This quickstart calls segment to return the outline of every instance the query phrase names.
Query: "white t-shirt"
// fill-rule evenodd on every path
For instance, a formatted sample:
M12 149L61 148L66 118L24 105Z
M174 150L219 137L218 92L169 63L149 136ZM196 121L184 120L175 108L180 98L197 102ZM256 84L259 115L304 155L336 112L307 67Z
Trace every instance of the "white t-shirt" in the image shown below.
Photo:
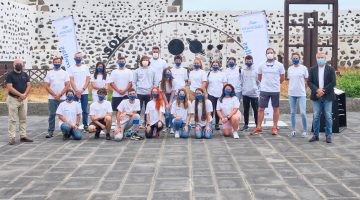
M76 124L76 121L77 115L82 113L81 105L79 102L73 101L70 103L69 103L66 101L65 101L61 103L57 109L56 114L61 115L69 122L73 124ZM60 120L59 120L59 128L64 122Z
M107 76L105 80L103 80L103 76L102 74L98 74L96 80L93 74L91 77L91 82L94 83L95 83L95 85L101 88L104 88L106 84L107 82L108 84L108 81L109 77ZM97 89L92 89L92 96L98 96L97 93Z
M198 124L202 127L206 126L206 120L202 121L201 117L202 115L202 104L203 103L199 102L198 107L198 116L199 122L196 123ZM206 99L205 103L206 105L206 109L207 113L212 112L213 112L213 109L212 104L210 100ZM190 112L190 114L195 114L195 102L197 101L193 101L191 105ZM210 118L209 122L213 121L212 120L212 116L210 114Z
M140 103L139 99L135 99L135 100L134 104L131 104L129 99L124 99L126 100L121 101L117 108L120 113L125 112L129 112L140 111ZM122 115L120 122L121 122L122 124L126 122L131 118L128 115Z
M155 82L157 83L161 81L162 77L163 70L166 69L167 65L166 61L160 58L156 59L156 60L152 58L150 60L150 68L154 71L155 75Z
M73 66L68 69L68 71L70 78L73 77L74 77L74 82L78 90L81 90L84 86L86 82L87 77L91 78L90 77L90 73L89 69L86 65L82 64L82 65L78 67L79 66ZM88 94L88 88L86 88L84 92L81 94Z
M281 75L285 74L285 70L283 64L275 60L273 63L265 63L259 66L258 70L258 74L262 74L262 79L260 85L260 91L267 92L280 92L280 75Z
M223 102L220 102L220 98L217 103L217 107L216 110L219 111L221 110L221 112L225 118L227 116L233 111L234 108L239 109L240 105L239 99L235 96L234 97L228 98L224 97L222 101Z
M146 122L149 123L151 125L153 125L159 121L159 115L160 113L158 112L161 112L162 116L164 112L165 114L165 106L161 106L159 110L156 110L155 105L156 105L154 101L152 100L148 102L146 109L145 114L149 114L150 116L150 122ZM164 117L162 117L162 122L164 122Z
M128 84L133 82L133 75L132 71L126 68L122 69L124 70L117 69L112 71L110 78L109 83L114 83L117 87L117 88L121 90L125 89L128 85ZM127 95L128 94L127 92L123 95L119 94L118 92L114 90L113 93L113 97L123 97Z
M188 108L186 109L184 108L184 104L182 103L180 103L180 107L177 103L177 101L174 101L171 107L171 114L176 115L176 116L181 118L185 124L187 122L187 118L189 113L190 113L191 107L191 103L192 102L188 101Z
M190 85L190 90L194 92L198 88L202 88L202 83L207 81L207 74L204 70L198 69L200 70L194 70L190 72L189 76L189 80L191 84Z
M289 82L288 95L291 96L306 96L305 79L308 78L308 69L303 65L301 65L297 67L293 66L290 66L288 70L288 76Z
M236 93L237 92L241 92L241 84L240 80L241 76L239 70L239 68L235 66L236 67L230 68L231 67L226 68L225 73L227 79L227 83L232 85L234 88Z
M219 72L210 72L209 76L207 77L208 81L208 86L207 90L209 95L219 98L222 94L222 90L225 83L227 83L227 80L225 75L223 72L217 71Z
M44 80L45 83L49 83L49 86L52 91L56 94L59 94L64 89L66 81L67 82L69 82L70 79L68 73L65 71L61 69L57 70L52 70L48 71ZM54 97L53 96L49 94L48 97L48 99L54 99ZM61 100L65 100L66 99L65 94L61 97Z
M169 86L171 85L167 82L165 82L165 89L166 89L165 93L168 94L169 94L173 91L174 91L175 86L175 82L173 79L172 83L172 87ZM161 85L161 81L160 81L158 86L159 86L160 91L163 91Z
M320 89L324 88L324 74L325 66L321 67L319 65L318 70L318 76L319 84L319 88L322 88Z
M93 102L90 106L90 110L89 115L95 115L93 116L98 117L106 115L108 113L112 113L112 107L110 102L106 100L105 100L101 103L100 103L97 101Z
M171 68L172 75L174 78L175 85L174 89L176 93L179 89L181 89L185 88L186 84L186 83L184 82L188 80L188 76L187 69L186 69L182 67L176 68L178 67L175 67Z

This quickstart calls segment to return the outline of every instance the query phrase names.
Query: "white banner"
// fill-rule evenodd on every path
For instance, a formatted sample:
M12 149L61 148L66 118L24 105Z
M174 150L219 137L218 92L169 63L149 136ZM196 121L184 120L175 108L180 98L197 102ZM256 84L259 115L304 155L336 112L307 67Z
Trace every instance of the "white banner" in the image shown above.
M72 16L68 16L53 21L52 23L55 28L57 36L58 36L59 40L59 49L63 57L63 65L64 63L66 70L70 67L75 65L74 56L74 54L78 52L77 47L77 43L76 39L74 22Z
M269 46L267 22L266 16L264 12L258 12L254 13L251 13L239 16L240 29L242 34L243 44L244 50L246 55L251 55L253 58L255 68L256 67L261 64L263 64L266 60L266 50ZM273 115L272 116L273 110L272 112L271 102L269 102L269 107L265 111L265 118L272 119Z

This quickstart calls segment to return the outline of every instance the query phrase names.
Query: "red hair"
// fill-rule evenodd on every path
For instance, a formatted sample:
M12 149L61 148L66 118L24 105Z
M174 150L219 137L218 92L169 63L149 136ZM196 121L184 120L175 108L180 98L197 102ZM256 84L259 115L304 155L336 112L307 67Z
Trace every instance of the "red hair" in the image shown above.
M152 99L153 97L153 90L157 90L156 91L158 94L158 98L156 99L156 103L155 108L156 110L160 110L160 109L163 105L163 101L162 96L160 92L160 89L158 87L154 87L151 89L151 93L150 95Z

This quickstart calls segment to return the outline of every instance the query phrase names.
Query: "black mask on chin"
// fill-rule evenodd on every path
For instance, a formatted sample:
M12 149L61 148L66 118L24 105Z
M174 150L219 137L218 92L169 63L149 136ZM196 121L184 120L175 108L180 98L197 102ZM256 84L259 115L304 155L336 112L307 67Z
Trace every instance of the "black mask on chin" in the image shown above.
M15 68L17 71L22 71L23 67L22 64L17 64L16 63Z

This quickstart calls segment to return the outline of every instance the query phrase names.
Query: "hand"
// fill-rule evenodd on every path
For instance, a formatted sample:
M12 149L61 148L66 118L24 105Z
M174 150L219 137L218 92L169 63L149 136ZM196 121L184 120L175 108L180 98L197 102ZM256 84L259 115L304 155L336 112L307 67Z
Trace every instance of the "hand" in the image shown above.
M159 126L163 126L162 120L161 122L159 119L158 124Z
M179 121L180 119L181 121L181 117L177 116L175 119Z
M317 92L316 96L318 97L322 97L325 93L324 94L324 90L319 88L316 92Z
M169 111L171 106L169 102L166 106L166 110L168 110Z
M76 95L79 99L80 98L82 94L82 90L78 90L76 91Z
M223 124L224 124L228 122L228 118L226 117L224 118L222 118L222 120Z
M185 125L184 130L186 132L188 132L188 125Z
M200 126L198 124L195 129L195 131L200 131Z
M56 101L60 101L61 95L62 94L56 94L54 97Z
M124 95L126 91L124 90L118 90L118 93L122 95Z
M71 128L75 129L79 129L78 128L76 124L71 124Z
M208 132L210 131L210 127L208 125L205 127L205 131Z
M150 125L148 125L146 126L146 130L149 134L150 133L151 129Z
M105 125L101 124L100 127L103 131L106 127Z

